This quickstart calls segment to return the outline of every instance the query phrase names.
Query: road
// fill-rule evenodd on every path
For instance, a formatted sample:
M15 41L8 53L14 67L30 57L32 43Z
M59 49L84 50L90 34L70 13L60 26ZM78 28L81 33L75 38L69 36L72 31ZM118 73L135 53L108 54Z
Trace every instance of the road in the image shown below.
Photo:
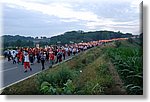
M41 68L41 63L36 63L33 65L31 65L32 71L28 70L28 72L26 73L24 73L24 66L21 64L13 64L12 61L9 61L8 63L7 59L3 59L3 60L1 59L2 68L0 70L0 75L4 77L0 78L2 79L2 83L1 84L0 89L4 89L4 88L14 84L21 81L26 79L36 74L41 72L42 71ZM46 61L45 64L45 70L49 68L49 61ZM71 57L67 57L65 61L70 60L68 59L72 59L73 56L69 56ZM53 65L55 66L58 64ZM63 60L62 62L64 62Z

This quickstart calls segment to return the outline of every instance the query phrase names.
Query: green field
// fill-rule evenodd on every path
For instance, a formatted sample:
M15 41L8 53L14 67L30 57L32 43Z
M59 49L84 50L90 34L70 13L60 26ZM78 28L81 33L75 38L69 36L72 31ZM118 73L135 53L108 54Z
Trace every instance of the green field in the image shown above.
M140 44L133 40L132 43L129 39L129 41L114 42L98 47L96 47L81 53L80 54L69 61L60 64L50 69L44 71L30 78L18 83L4 89L2 93L3 94L35 94L58 95L71 95L85 95L83 94L90 95L113 95L118 94L116 95L124 94L122 95L129 94L133 94L131 95L138 94L143 94L143 78L142 55L142 49L140 45Z

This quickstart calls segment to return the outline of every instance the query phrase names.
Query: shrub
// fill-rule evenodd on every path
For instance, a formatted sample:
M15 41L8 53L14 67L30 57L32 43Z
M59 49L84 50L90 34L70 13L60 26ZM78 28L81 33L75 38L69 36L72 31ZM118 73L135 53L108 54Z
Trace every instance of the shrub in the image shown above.
M115 41L115 44L117 48L120 47L121 43L120 41Z
M130 39L129 37L128 42L133 43L133 39L131 37Z
M72 70L66 67L68 66L65 65L63 65L60 67L61 68L55 71L51 71L50 73L42 73L39 75L38 76L37 80L40 86L40 92L42 92L44 94L71 94L74 90L72 81L71 81L76 75L77 74L76 71Z
M48 94L52 95L59 94L65 94L69 95L70 94L74 94L75 90L75 86L73 85L72 80L68 79L66 83L65 82L63 86L64 87L54 86L47 82L43 82L41 85L40 90L43 94Z

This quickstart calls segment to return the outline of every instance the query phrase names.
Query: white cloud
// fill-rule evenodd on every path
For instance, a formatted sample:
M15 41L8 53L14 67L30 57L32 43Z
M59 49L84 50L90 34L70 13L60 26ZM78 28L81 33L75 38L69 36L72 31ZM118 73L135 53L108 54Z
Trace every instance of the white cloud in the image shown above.
M84 25L88 27L87 28L91 30L95 30L99 28L101 30L106 30L121 31L127 33L128 32L132 32L134 34L139 34L136 32L139 32L139 21L137 20L126 22L121 22L117 21L119 22L115 22L112 20L106 19L104 20L106 21L102 20L98 22L89 22Z
M71 5L66 3L58 3L42 4L34 2L27 2L19 0L11 0L11 2L7 0L6 0L2 3L7 3L9 7L13 7L9 5L13 5L11 4L22 7L26 9L26 10L30 10L40 12L44 14L46 14L50 16L54 16L65 19L71 19L80 20L93 21L97 21L98 19L97 15L91 12L87 11L79 11L73 10Z
M101 29L115 30L122 29L122 31L127 30L128 27L130 31L136 32L131 29L138 30L133 28L136 27L136 29L139 25L139 21L138 20L130 21L122 21L116 20L119 18L104 18L103 15L99 14L101 13L100 10L98 15L90 10L87 10L87 8L82 8L82 4L84 5L85 3L90 4L94 4L92 5L99 4L115 3L119 4L120 2L125 3L127 3L126 2L130 4L129 7L131 8L125 8L124 10L118 9L116 9L117 12L118 10L120 14L126 13L126 14L134 12L137 13L139 13L139 2L140 4L141 0L111 0L111 3L110 0L58 0L49 0L51 1L45 0L3 0L3 3L7 6L11 8L20 8L31 11L36 12L50 16L54 16L59 19L58 21L66 23L66 22L70 23L71 22L79 22L79 25L84 26L88 29L90 30L92 29L96 30L100 28ZM75 10L74 6L77 4L81 6L81 8L76 8ZM47 21L47 23L50 23L52 21ZM123 18L126 19L128 18ZM90 9L89 7L88 9ZM107 11L107 8L106 9ZM113 15L113 12L112 13Z
M140 9L139 11L139 5L140 7L141 0L133 0L131 3L130 7L137 13L139 13Z
M80 20L74 19L60 19L61 22L78 22Z

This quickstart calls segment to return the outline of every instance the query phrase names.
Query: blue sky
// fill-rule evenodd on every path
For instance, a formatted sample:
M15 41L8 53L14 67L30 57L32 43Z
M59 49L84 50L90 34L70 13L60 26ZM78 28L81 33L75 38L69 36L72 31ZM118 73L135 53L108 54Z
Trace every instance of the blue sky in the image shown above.
M45 36L50 37L55 35L62 34L67 31L77 30L90 31L108 30L115 31L120 31L124 33L128 33L139 34L139 18L139 5L141 1L142 0L3 0L2 2L3 10L2 8L3 20L3 33L6 34L17 35L17 34L25 36L34 36L32 37L41 36Z

